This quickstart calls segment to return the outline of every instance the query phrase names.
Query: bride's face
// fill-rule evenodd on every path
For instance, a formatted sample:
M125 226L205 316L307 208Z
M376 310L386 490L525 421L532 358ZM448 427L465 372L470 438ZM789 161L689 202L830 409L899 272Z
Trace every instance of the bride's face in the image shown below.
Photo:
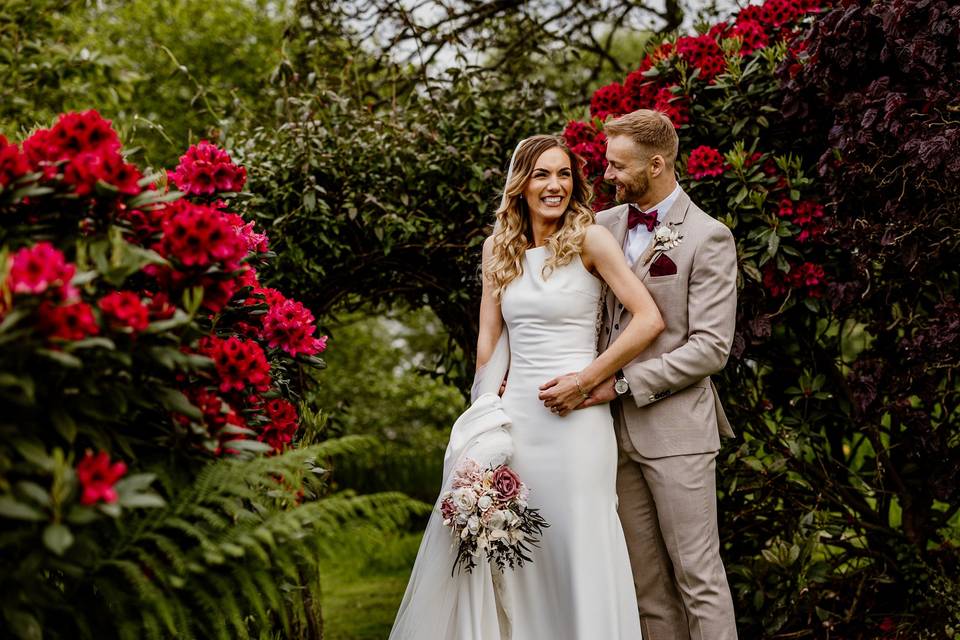
M569 157L560 147L554 147L542 153L536 161L532 172L523 191L522 195L528 206L532 220L539 219L552 222L560 219L568 207L573 189L573 174Z

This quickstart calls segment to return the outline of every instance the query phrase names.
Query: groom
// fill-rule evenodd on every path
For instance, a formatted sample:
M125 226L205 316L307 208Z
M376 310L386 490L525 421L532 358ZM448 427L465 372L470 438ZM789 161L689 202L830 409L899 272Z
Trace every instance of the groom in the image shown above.
M618 510L627 540L645 640L732 640L737 638L732 599L720 554L717 515L715 465L721 435L734 437L710 377L725 367L734 335L736 304L737 254L731 230L699 209L677 183L674 172L679 140L671 121L660 112L640 109L605 123L608 167L604 177L615 184L619 206L598 213L596 222L608 228L622 245L628 261L656 301L666 325L665 331L615 378L597 387L582 407L611 400L620 448L617 476ZM631 320L630 312L609 292L606 299L598 350L604 351Z

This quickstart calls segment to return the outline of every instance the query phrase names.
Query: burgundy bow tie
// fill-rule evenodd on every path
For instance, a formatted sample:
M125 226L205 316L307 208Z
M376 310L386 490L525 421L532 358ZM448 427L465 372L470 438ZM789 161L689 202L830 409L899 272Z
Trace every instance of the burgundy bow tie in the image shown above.
M653 210L646 213L642 212L636 205L631 203L629 206L628 221L628 228L633 229L639 224L644 224L649 232L653 232L658 220L658 210Z

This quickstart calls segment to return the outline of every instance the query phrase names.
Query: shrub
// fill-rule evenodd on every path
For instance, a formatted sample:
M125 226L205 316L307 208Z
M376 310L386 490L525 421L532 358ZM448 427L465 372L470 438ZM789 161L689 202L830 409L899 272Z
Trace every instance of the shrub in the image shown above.
M373 507L398 520L415 505L396 496L321 499L324 489L322 466L331 455L363 449L363 438L317 443L322 422L311 410L297 407L303 367L319 367L326 339L315 337L315 319L304 306L258 284L257 269L271 258L266 237L234 211L246 173L222 151L203 142L191 148L168 178L183 191L168 190L164 174L144 175L126 160L110 122L91 112L63 114L52 128L38 130L19 145L0 139L0 385L4 411L0 423L0 583L9 597L2 606L4 625L17 637L128 637L244 637L256 628L310 629L320 625L315 547L323 526Z
M720 391L744 439L726 454L720 494L725 547L742 633L751 637L797 632L834 637L893 637L898 632L952 636L957 623L957 491L957 387L950 370L956 367L956 233L948 230L957 219L956 158L945 151L959 130L950 118L957 99L939 83L957 79L957 14L948 4L911 1L845 3L809 24L810 4L768 0L701 34L653 44L638 69L625 78L617 107L614 89L602 89L591 106L594 122L570 122L564 134L582 155L602 194L602 119L640 107L657 108L671 116L680 134L685 187L700 205L735 230L741 274L737 335Z

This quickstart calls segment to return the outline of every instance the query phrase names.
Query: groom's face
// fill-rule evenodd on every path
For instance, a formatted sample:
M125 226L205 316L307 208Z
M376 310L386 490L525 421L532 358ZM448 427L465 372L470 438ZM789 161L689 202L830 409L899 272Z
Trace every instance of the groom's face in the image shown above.
M650 177L649 172L650 162L643 148L627 136L613 136L607 140L606 158L608 163L604 178L614 184L616 188L616 198L618 202L625 203L642 201L650 188Z

